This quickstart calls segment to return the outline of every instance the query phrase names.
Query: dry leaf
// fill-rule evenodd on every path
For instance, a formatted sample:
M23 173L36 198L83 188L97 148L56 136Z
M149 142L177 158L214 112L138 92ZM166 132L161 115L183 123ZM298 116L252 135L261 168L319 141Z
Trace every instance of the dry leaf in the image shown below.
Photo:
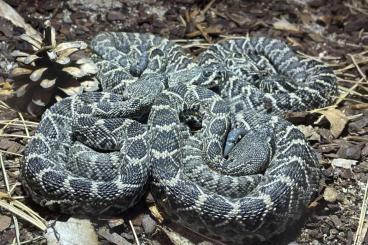
M26 34L31 35L35 35L40 36L40 35L37 31L24 21L23 17L20 16L11 6L4 2L5 1L0 0L0 16L10 21L15 25L24 29L25 29Z
M296 33L300 33L301 32L300 28L296 25L289 22L285 19L284 18L280 20L279 20L274 23L273 22L273 27L278 30L283 30Z
M349 120L343 112L339 110L332 108L329 109L324 111L319 111L319 113L323 114L331 124L331 128L330 129L332 134L336 139L341 134Z
M354 160L339 158L337 158L332 160L331 165L334 167L338 167L346 169L351 169L352 166L357 165L355 164L359 161Z
M150 204L149 209L152 215L158 222L158 223L162 223L164 220L163 216L161 214L157 208L156 205L151 205Z
M0 95L11 95L13 93L12 86L10 82L10 80L6 79L4 82L0 82Z

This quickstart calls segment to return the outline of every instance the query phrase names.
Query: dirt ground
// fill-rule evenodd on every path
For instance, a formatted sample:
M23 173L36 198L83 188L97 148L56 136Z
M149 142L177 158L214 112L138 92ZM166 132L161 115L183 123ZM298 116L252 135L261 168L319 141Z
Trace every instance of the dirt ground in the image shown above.
M289 114L288 118L302 130L317 154L323 170L324 179L321 183L320 194L310 205L309 212L300 230L287 241L291 244L368 244L366 211L367 205L368 163L368 0L307 0L260 0L256 1L226 0L209 1L179 0L160 1L156 0L126 0L122 1L104 0L73 0L67 1L45 0L6 0L32 27L42 32L45 20L50 20L56 31L57 42L77 40L89 41L95 34L104 31L149 32L175 40L195 55L202 51L210 44L231 36L264 36L282 39L294 48L300 55L323 61L333 68L338 78L340 94L332 106L310 112ZM12 95L8 79L9 70L14 66L14 58L9 54L16 49L22 49L24 44L17 37L24 31L0 16L0 149L2 176L0 173L0 244L44 244L48 241L34 223L15 215L6 204L19 201L40 214L47 221L64 221L70 218L42 209L30 201L23 191L18 176L25 145L37 126L37 120L9 108L4 101ZM88 226L101 244L157 244L190 244L184 237L191 240L193 244L214 244L174 226L174 231L168 230L169 220L160 221L151 198L149 194L140 204L124 214L113 219L94 219Z

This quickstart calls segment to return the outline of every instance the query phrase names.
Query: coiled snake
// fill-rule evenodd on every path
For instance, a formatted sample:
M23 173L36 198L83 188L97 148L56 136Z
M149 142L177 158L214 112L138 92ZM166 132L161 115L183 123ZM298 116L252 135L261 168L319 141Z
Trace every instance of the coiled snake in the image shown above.
M163 38L148 34L126 33L101 33L92 40L91 46L94 52L94 59L100 69L98 76L103 92L87 93L64 99L46 111L35 134L27 146L22 171L23 183L34 200L44 206L70 212L99 214L117 208L124 210L135 204L143 194L148 184L158 204L171 219L202 234L227 243L243 244L255 240L266 240L282 232L297 221L318 189L319 173L318 161L300 131L280 117L283 112L303 110L327 105L337 92L336 79L331 70L319 62L301 59L282 41L264 38L246 38L230 40L212 46L194 59L184 52L180 46Z

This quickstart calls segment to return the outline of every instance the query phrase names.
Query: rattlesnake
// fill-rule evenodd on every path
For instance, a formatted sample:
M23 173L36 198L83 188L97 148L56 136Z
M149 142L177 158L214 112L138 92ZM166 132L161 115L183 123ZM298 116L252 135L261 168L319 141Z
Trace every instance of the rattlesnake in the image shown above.
M91 46L94 52L94 59L100 69L98 76L103 92L87 93L64 99L46 111L34 136L27 146L22 171L23 183L33 199L42 205L52 208L58 207L65 212L102 213L116 206L122 211L136 203L144 192L151 174L151 189L157 203L171 219L202 234L224 242L242 244L251 240L265 240L284 231L298 219L317 190L319 175L318 161L300 132L293 126L278 116L286 111L303 110L328 104L336 92L336 80L332 72L319 62L299 59L283 42L265 38L246 38L226 41L210 47L195 60L183 51L181 47L166 39L149 34L123 33L101 33L92 40Z

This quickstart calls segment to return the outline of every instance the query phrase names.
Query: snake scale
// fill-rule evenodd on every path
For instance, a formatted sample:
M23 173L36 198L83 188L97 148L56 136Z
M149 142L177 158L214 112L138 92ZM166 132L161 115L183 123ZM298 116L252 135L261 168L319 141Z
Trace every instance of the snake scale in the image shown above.
M46 111L35 134L27 145L22 172L22 180L31 197L38 203L49 208L58 208L61 212L99 214L117 209L123 211L137 203L149 186L158 205L170 219L201 234L225 243L242 244L251 241L265 241L283 232L300 218L318 188L320 173L317 158L298 129L282 118L283 112L305 110L328 105L337 92L336 79L332 71L324 65L314 60L300 58L282 41L266 38L241 38L229 40L211 46L196 58L191 57L177 44L166 39L149 34L104 32L94 37L91 43L93 58L99 68L98 78L101 84L101 92L86 93L63 99Z

